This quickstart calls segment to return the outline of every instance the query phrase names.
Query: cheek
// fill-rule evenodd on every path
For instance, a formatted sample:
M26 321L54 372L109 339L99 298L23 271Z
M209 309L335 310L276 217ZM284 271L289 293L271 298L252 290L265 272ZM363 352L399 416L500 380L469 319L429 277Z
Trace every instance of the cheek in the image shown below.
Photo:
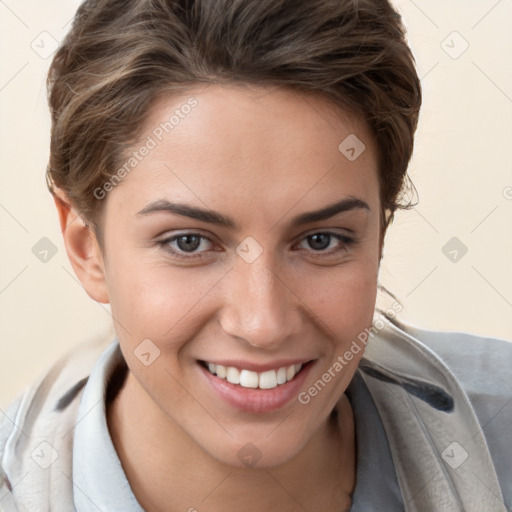
M188 337L199 329L206 316L200 307L203 300L212 289L219 278L214 272L200 272L193 269L171 267L162 263L156 264L135 256L133 260L135 264L128 258L118 263L109 276L109 288L113 315L118 324L123 324L117 331L130 345L138 344L142 340L149 338L163 349L178 349Z
M343 344L371 325L375 306L377 292L378 270L378 262L373 261L354 261L345 267L330 271L321 276L317 273L314 279L303 282L302 296L326 330L326 334L330 339L334 336L339 344Z
M298 401L315 420L310 426L313 430L317 424L316 420L327 418L349 384L364 353L365 345L360 342L360 335L368 330L372 323L377 291L377 265L353 262L350 266L338 269L338 272L331 272L322 280L315 279L317 293L312 297L311 308L317 320L316 324L322 331L328 341L322 345L322 358L314 373L312 373L298 397ZM309 289L314 284L310 282Z

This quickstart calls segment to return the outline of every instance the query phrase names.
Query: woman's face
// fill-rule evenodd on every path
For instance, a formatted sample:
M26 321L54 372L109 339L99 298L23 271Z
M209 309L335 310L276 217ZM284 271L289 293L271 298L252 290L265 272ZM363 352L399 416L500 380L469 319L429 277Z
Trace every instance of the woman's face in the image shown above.
M260 458L259 466L271 466L292 459L323 424L349 383L364 350L354 351L352 360L343 357L359 334L370 326L375 304L380 248L380 210L376 148L367 127L324 99L287 90L214 85L159 100L150 113L139 143L135 145L118 180L104 187L106 206L102 223L104 236L105 278L121 348L130 370L129 378L141 389L145 401L166 421L185 432L196 444L218 460L239 466ZM294 377L295 366L303 365Z

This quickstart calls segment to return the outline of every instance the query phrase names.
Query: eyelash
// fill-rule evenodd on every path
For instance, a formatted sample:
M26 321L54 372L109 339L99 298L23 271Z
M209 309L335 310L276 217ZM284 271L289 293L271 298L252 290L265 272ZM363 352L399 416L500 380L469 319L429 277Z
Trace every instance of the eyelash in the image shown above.
M341 248L334 250L311 250L315 256L330 256L338 253L347 251L349 247L354 245L358 242L353 238L338 233L327 231L318 231L305 236L301 241L306 240L312 236L321 234L333 237L342 242ZM201 253L193 253L179 252L169 247L169 244L184 236L190 235L198 237L202 240L207 240L213 244L213 241L208 237L196 232L185 232L157 242L159 246L160 246L178 258L190 260L203 257ZM184 254L188 254L185 257Z

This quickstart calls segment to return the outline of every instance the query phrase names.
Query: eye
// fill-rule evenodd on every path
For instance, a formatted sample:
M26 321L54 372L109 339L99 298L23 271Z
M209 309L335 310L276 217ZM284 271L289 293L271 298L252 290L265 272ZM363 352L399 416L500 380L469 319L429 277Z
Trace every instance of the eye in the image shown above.
M203 257L203 253L207 252L213 244L211 239L196 232L185 232L167 238L157 243L166 251L179 258L188 259ZM303 238L299 245L303 249L308 250L319 255L334 255L342 252L346 252L350 246L355 244L356 240L343 234L331 232L316 232ZM303 247L304 242L310 247Z
M201 253L206 251L204 245L212 244L212 241L207 237L198 233L191 232L189 233L183 233L170 237L158 242L159 245L169 252L179 257L188 258L200 256L202 255L197 252ZM202 246L203 251L196 251Z
M304 238L299 245L303 245L305 241L311 250L313 248L313 252L329 254L334 254L348 250L349 246L355 244L355 239L339 233L329 232L318 232L309 235ZM330 248L333 250L325 250Z

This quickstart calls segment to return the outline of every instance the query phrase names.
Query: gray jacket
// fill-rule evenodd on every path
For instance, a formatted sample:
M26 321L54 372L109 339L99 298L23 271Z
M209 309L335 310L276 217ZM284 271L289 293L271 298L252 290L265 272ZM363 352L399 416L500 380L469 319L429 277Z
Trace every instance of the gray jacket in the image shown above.
M507 512L512 506L512 343L468 334L427 331L380 317L381 326L369 335L361 363L347 391L353 407L357 434L357 476L351 512L391 511L424 512ZM122 361L118 343L116 339L109 345L88 343L74 349L59 361L37 382L17 398L0 417L0 512L87 512L91 510L137 512L142 510L132 493L110 439L105 420L105 399L107 383Z

